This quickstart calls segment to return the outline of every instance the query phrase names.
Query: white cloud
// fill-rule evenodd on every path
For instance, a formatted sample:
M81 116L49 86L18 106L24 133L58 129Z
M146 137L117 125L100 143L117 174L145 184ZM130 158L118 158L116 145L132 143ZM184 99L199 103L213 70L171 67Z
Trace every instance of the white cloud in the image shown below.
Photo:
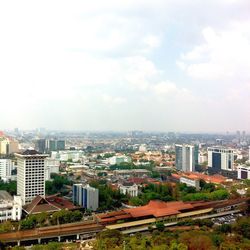
M245 23L233 23L230 29L222 31L217 31L211 27L205 28L202 32L204 39L204 43L195 47L190 51L181 56L181 59L176 63L180 68L188 73L192 77L207 80L227 80L232 81L250 79L250 73L249 69L250 65L250 22Z
M122 104L126 103L127 99L126 101L126 98L117 96L113 96L105 94L102 94L101 96L103 101L108 104Z

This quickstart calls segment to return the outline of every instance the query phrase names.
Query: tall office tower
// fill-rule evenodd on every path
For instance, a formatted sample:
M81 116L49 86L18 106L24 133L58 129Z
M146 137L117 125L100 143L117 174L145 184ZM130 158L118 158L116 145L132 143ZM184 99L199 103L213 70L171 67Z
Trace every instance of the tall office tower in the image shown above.
M46 140L44 139L38 139L35 144L35 146L36 150L40 153L45 153L46 151Z
M48 152L61 150L65 150L65 140L55 140L49 139L51 140L42 139L38 139L35 143L36 147L35 145L36 151L37 149L39 153L46 153Z
M194 148L194 162L195 166L199 165L199 145L195 145Z
M175 149L176 157L175 163L177 170L180 170L186 172L191 172L195 171L195 147L191 145L175 145Z
M57 140L57 144L56 147L57 145L57 150L65 150L65 140Z
M210 167L214 170L216 171L225 170L231 171L233 170L234 156L234 152L232 149L221 147L209 147L208 150L208 167Z
M45 197L45 158L49 155L41 154L34 150L27 150L22 153L14 154L17 158L17 194L21 196L23 204L29 203L38 195Z
M92 209L90 210L96 211L99 206L99 190L88 185L78 184L74 184L73 187L73 195L72 199L74 203L79 205L87 209Z

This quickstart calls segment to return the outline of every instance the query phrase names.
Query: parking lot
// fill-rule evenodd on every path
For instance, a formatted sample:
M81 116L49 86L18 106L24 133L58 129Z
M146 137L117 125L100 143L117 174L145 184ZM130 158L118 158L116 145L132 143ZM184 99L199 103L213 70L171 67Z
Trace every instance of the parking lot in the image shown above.
M230 224L234 224L232 223L236 222L237 218L242 216L242 214L232 214L230 215L223 216L221 217L213 218L212 221L215 225Z

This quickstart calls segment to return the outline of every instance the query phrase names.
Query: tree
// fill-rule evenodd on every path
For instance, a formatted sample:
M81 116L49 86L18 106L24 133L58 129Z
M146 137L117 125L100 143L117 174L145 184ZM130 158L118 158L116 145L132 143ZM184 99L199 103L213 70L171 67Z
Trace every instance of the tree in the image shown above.
M176 241L172 241L170 245L170 246L169 250L188 250L188 248L185 244L181 243L177 243Z
M165 227L164 223L160 221L156 222L156 228L160 231L164 231Z
M236 224L235 222L234 229L238 234L239 234L246 238L250 239L250 219L249 217L246 217L239 219Z

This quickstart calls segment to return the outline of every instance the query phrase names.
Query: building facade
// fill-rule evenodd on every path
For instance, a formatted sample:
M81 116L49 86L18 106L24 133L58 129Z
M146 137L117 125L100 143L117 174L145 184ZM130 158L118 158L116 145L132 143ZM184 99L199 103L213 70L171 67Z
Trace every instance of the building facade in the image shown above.
M234 153L233 149L226 148L222 147L209 147L208 150L208 167L212 168L214 171L218 171L218 172L222 170L230 171L234 170Z
M250 167L248 166L239 166L237 169L237 178L240 179L250 179Z
M12 171L14 168L14 167L13 163L11 159L0 159L0 176L1 180L3 180L5 182L9 180L10 178L11 180Z
M38 195L45 197L45 158L49 155L41 154L34 150L27 150L22 153L16 154L17 160L17 194L21 196L23 204L24 205L31 202L34 198Z
M198 179L194 179L185 177L181 177L180 179L180 183L184 183L188 186L194 187L197 189L195 190L200 190L200 180Z
M191 172L195 171L195 159L198 157L195 157L195 147L191 145L175 145L175 149L176 157L175 161L176 169L185 172Z
M138 196L138 185L137 185L133 183L127 182L129 183L124 183L120 185L119 184L119 189L122 194L129 195L130 197L134 197Z
M8 192L1 190L0 193L0 220L1 222L9 220L19 221L21 219L22 211L22 201L20 196L14 196L14 199Z
M99 190L88 185L78 184L74 184L73 187L73 198L72 196L73 203L81 206L87 209L89 209L95 211L96 211L99 206Z
M44 139L38 139L35 144L36 146L35 145L36 150L40 153L50 153L48 152L54 151L65 150L65 140Z

